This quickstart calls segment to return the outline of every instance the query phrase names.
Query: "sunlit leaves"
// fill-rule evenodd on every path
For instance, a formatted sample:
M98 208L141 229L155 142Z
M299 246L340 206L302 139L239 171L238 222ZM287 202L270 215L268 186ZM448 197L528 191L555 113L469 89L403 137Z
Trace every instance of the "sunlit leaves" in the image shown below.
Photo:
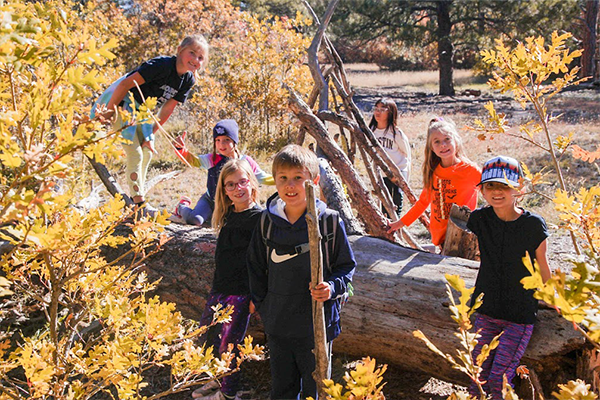
M99 68L115 57L111 51L117 44L116 39L105 39L103 34L115 27L104 13L94 13L95 2L77 3L58 0L38 3L0 3L0 232L0 238L10 244L9 251L2 255L3 276L0 280L0 296L13 296L12 302L26 304L43 318L35 328L35 333L10 331L0 337L0 398L50 398L60 399L91 398L100 391L113 390L119 398L143 398L140 392L147 384L143 372L152 366L173 365L188 372L173 377L172 386L187 388L203 379L190 369L189 361L194 360L193 371L205 371L205 376L217 376L228 370L233 352L214 359L211 351L197 348L191 341L198 328L184 321L173 305L147 295L156 286L139 269L168 239L161 233L168 213L159 214L154 221L133 215L119 196L107 200L96 209L80 209L74 189L81 178L79 172L83 154L101 161L121 153L117 140L118 133L106 128L106 121L89 119L90 98L106 82L105 73ZM259 357L263 350L247 341L239 361ZM157 99L149 99L134 118L152 118L149 110L155 107ZM219 313L218 322L230 319L231 308ZM108 260L106 250L118 248L117 255ZM178 355L203 353L197 358Z
M598 147L595 151L591 152L587 151L576 145L572 146L573 153L573 157L585 161L590 162L590 163L600 159L600 144Z
M558 385L560 391L554 392L551 394L558 400L595 400L598 396L590 389L590 385L581 380L578 379L574 381L570 381L565 386L564 384Z
M385 383L381 384L383 379L383 375L387 369L387 365L378 366L375 359L366 357L361 360L356 362L353 368L346 372L343 378L345 382L345 387L329 379L324 380L325 391L328 395L327 400L345 400L349 399L356 400L384 400L383 388Z
M484 392L482 386L483 382L478 378L482 370L481 366L493 350L498 346L500 335L496 336L490 343L483 346L476 360L473 360L472 354L480 336L479 333L474 333L470 332L472 325L469 318L484 300L482 294L473 300L473 305L469 306L468 304L475 288L466 288L464 280L458 276L446 274L447 286L447 291L451 304L450 308L453 320L457 323L457 330L454 334L459 340L461 348L456 350L456 356L444 352L439 349L419 330L413 332L414 336L422 340L430 350L446 360L456 369L467 375L478 387L483 396ZM459 293L459 304L455 300L451 288Z

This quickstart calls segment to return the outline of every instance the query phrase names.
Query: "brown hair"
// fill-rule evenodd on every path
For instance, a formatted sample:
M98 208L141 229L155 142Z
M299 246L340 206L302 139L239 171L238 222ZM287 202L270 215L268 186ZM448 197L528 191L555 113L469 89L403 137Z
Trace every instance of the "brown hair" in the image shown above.
M441 162L441 159L432 151L431 136L436 131L451 137L455 144L455 156L462 161L471 163L467 156L465 155L462 140L453 121L445 117L436 117L430 120L427 132L426 144L424 152L424 160L422 168L423 174L423 184L425 188L432 188L433 184L433 172Z
M386 97L382 97L376 101L374 107L380 105L384 106L389 110L388 115L387 125L384 132L392 131L394 140L397 132L397 125L398 111L396 103L390 98ZM369 124L369 129L373 130L377 128L377 122L373 114Z
M275 178L278 169L300 168L305 169L309 174L313 181L319 174L319 163L315 153L303 147L294 144L290 144L282 148L276 155L273 161L272 168L272 173Z
M224 183L226 178L237 171L243 171L247 176L250 182L251 190L251 198L253 202L257 203L259 185L256 177L251 167L247 161L243 159L231 159L225 163L221 170L216 187L214 211L212 217L212 226L218 233L225 223L226 217L230 210L233 203L227 195L225 191Z

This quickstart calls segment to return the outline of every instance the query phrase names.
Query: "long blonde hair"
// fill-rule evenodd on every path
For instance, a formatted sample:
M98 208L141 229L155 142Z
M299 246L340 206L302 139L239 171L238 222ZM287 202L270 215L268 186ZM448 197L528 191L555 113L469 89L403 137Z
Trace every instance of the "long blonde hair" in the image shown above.
M434 117L429 123L426 142L423 166L422 167L424 188L433 188L433 175L434 171L441 162L441 159L433 151L431 141L431 136L435 131L450 136L453 140L455 144L455 156L462 161L467 162L471 162L465 154L462 140L453 121L445 117Z
M230 211L231 207L233 203L227 195L225 191L224 183L226 178L237 171L243 171L247 176L250 182L251 190L251 200L256 203L258 196L258 182L254 173L251 167L247 161L243 159L231 159L225 163L221 170L216 187L214 211L212 217L212 226L218 233L226 222L226 217Z

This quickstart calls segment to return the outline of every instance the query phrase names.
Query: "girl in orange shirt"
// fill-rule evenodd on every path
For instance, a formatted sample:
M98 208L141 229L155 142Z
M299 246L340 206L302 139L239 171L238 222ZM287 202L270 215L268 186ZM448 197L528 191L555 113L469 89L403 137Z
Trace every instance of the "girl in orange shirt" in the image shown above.
M467 206L472 210L476 208L478 184L481 180L481 172L477 166L468 159L464 153L462 141L453 122L440 116L431 120L428 128L423 167L423 189L418 201L412 207L401 219L390 224L389 233L410 225L431 205L431 212L430 231L433 244L442 247L444 243L449 215L452 205Z

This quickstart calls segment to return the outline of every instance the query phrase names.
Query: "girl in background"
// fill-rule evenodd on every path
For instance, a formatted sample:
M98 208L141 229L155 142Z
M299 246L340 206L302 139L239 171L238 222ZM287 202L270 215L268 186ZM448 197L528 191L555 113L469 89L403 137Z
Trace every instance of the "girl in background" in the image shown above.
M231 304L234 308L230 323L214 325L207 333L207 345L212 345L216 355L227 351L228 344L233 344L235 349L243 341L251 314L254 310L250 295L248 274L245 256L255 227L260 218L262 209L257 205L258 183L254 171L245 159L231 159L224 164L216 185L215 207L212 217L212 226L218 233L215 255L215 272L211 292L208 297L200 323L208 326L213 320L213 307L220 303L225 307ZM239 389L239 372L223 378L220 385L213 381L194 391L192 395L194 399L214 400L233 399Z
M185 133L176 139L174 145L178 155L184 159L192 166L208 169L207 190L200 198L194 208L190 208L191 200L185 196L181 198L170 220L174 222L200 226L211 219L214 207L214 195L220 170L229 159L244 159L250 165L256 178L261 184L274 185L273 177L262 170L250 156L240 154L237 148L239 140L239 128L235 120L227 119L218 122L213 129L213 153L195 156L188 152L184 145Z
M477 204L478 185L481 179L481 173L478 167L469 160L464 153L462 141L453 122L445 118L437 117L430 121L428 128L423 166L423 188L419 199L407 213L399 220L391 223L389 231L391 232L412 224L425 210L431 203L431 212L430 231L433 244L442 248L445 239L448 220L452 205L466 206L473 210Z
M373 111L373 116L368 126L373 132L380 144L386 151L392 160L397 166L406 181L408 182L411 166L411 151L407 136L397 127L397 123L398 111L395 102L389 98L380 98L375 104ZM393 202L396 207L396 212L399 217L404 203L401 189L388 178L384 177L384 183L391 195Z
M148 96L157 98L158 113L157 118L161 125L167 121L177 105L185 102L190 90L195 83L195 73L203 68L208 58L208 43L201 34L185 37L177 49L176 55L171 57L158 57L145 62L137 68L115 82L102 94L92 108L92 119L95 115L98 105L105 105L104 118L114 117L114 129L126 128L121 131L122 137L131 143L124 145L127 160L126 175L131 197L134 203L151 215L157 210L145 204L145 186L148 167L154 152L154 134L159 126L152 121L129 126L129 121L122 121L120 112L115 116L115 109L119 107L129 112L138 108Z

